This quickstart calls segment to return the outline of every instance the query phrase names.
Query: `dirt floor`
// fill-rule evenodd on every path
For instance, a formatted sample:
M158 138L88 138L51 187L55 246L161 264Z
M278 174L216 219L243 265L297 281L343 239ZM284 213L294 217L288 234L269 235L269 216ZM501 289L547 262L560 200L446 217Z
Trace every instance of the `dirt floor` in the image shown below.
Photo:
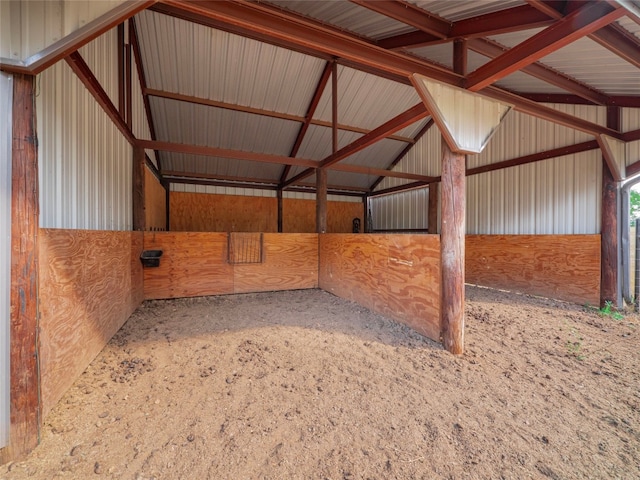
M0 479L104 478L125 479L467 479L575 479L640 479L640 386L639 317L632 314L620 319L577 305L467 286L466 354L458 358L412 331L359 306L318 290L146 302L133 316L83 374L45 421L41 444L26 460L0 467Z

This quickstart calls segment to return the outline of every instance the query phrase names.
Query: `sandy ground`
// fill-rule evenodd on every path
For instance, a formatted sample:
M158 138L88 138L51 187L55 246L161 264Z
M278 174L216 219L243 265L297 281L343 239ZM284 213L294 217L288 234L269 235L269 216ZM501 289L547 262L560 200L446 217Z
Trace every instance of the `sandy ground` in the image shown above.
M84 373L45 421L41 445L25 460L0 467L0 479L106 478L123 479L411 479L640 478L640 361L637 315L616 319L581 306L467 286L467 352L459 358L408 329L359 306L318 290L145 302Z

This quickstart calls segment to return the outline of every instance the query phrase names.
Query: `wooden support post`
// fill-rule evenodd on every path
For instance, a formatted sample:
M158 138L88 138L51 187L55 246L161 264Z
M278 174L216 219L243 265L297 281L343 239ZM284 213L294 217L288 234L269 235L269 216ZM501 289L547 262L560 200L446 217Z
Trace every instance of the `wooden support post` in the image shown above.
M146 229L145 206L145 152L143 148L139 147L133 147L132 176L132 204L133 210L132 215L133 231L143 231Z
M618 293L618 186L605 159L603 158L602 193L601 222L601 275L600 306L604 307L606 302L610 301L617 306ZM616 107L607 107L607 127L618 130L620 126L620 109Z
M170 232L170 182L167 180L162 180L162 186L164 187L165 191L165 230Z
M439 182L431 182L428 187L429 191L428 204L428 234L437 234L438 232L437 228L438 222Z
M364 197L363 195L363 213L364 211L363 219L363 223L361 227L361 232L364 233L370 233L369 230L370 217L369 216L369 195L365 195Z
M277 193L277 229L278 233L283 233L283 190L280 188L278 188Z
M441 271L442 275L441 290L441 327L443 342L446 349L454 354L462 354L464 349L464 313L465 251L465 209L466 205L465 168L465 155L452 152L443 137L442 147L441 207L442 211L441 230Z
M15 74L13 78L12 200L11 233L11 287L10 291L11 313L10 341L10 445L5 455L14 460L21 458L38 445L41 417L39 366L38 323L38 250L37 237L39 225L39 202L36 121L34 88L35 76Z
M323 168L318 168L316 171L316 233L326 233L327 229L327 170Z

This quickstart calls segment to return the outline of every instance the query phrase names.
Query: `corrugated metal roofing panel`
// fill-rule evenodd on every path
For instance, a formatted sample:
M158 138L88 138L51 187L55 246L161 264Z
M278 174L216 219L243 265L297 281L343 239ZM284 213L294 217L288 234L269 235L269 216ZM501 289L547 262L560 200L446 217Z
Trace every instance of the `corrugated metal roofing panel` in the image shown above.
M284 113L304 116L326 63L319 59L267 44L153 12L145 11L138 15L142 55L149 87L208 99Z
M270 0L269 3L294 12L358 35L372 39L379 39L413 31L412 27L345 0L321 1L295 0Z
M457 21L481 15L498 12L502 10L526 4L526 2L519 0L485 0L481 1L473 0L459 0L455 1L447 0L408 0L408 2L450 21Z
M234 177L252 178L273 181L278 180L284 166L282 165L258 162L234 160L223 158L193 155L170 152L166 152L162 160L163 171L175 171L188 173Z
M338 122L347 125L373 129L412 107L421 101L413 86L400 84L393 81L340 65L338 69ZM325 121L332 121L332 93L331 84L329 83L322 96L315 114L313 118Z
M612 95L640 94L640 81L638 81L638 69L589 38L584 37L540 59L539 63L547 66L589 85L593 88ZM540 28L489 37L507 47L511 48L544 30Z
M332 128L315 125L310 125L298 153L297 157L321 161L332 153ZM338 130L338 147L339 149L353 142L362 136L362 134L343 130Z
M12 180L11 169L12 121L13 85L12 76L0 71L0 449L9 444L10 414L10 317L11 253L11 186Z
M214 147L277 155L288 155L297 135L300 126L298 122L196 104L187 103L169 99L150 97L150 103L152 114L156 120L155 128L158 140L165 141Z

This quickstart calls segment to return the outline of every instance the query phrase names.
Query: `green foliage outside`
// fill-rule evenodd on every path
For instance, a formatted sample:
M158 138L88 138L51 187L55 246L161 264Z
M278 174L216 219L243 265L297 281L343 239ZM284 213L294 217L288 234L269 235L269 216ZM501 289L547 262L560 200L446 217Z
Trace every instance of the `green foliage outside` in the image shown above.
M632 189L630 191L630 213L629 217L632 225L635 224L635 219L640 217L640 192Z

